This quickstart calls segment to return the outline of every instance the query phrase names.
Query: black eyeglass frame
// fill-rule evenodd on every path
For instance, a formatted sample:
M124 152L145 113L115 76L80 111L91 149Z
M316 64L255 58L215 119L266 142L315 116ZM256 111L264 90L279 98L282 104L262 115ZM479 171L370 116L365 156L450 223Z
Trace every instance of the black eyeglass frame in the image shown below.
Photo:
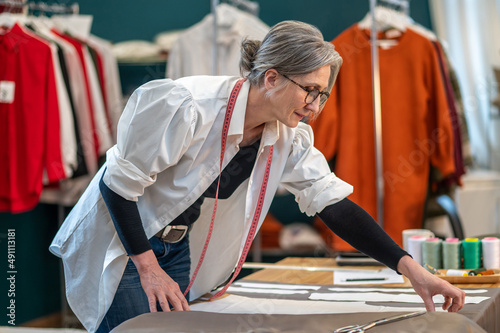
M308 88L298 83L286 75L280 73L280 76L281 75L302 89L307 92L307 94L304 99L305 104L312 104L320 95L320 106L324 105L330 96L331 95L327 92L320 91L318 88ZM314 96L313 101L307 102L307 100L311 93L315 92L316 90L317 94L315 98ZM323 96L327 97L323 99L325 100L322 100ZM310 95L313 96L315 95Z

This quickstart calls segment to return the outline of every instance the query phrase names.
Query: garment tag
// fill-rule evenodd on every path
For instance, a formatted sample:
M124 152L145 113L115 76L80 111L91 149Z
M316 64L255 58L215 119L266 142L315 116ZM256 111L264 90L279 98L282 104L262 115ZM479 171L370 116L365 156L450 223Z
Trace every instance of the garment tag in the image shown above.
M385 49L389 49L397 45L398 44L397 41L393 40L377 40L377 45L381 48L385 50Z
M11 81L0 81L0 103L13 103L15 94L15 82Z

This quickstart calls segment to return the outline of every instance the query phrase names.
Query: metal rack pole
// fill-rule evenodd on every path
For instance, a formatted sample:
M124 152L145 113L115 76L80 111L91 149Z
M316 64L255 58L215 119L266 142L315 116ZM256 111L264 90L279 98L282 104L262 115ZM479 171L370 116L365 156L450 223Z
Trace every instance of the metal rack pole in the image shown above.
M384 187L383 166L382 155L383 157L382 140L382 125L381 104L380 81L380 76L377 41L377 27L375 13L376 0L370 0L370 10L372 27L371 28L371 57L373 100L374 123L375 135L376 174L377 200L377 222L382 228L384 224Z

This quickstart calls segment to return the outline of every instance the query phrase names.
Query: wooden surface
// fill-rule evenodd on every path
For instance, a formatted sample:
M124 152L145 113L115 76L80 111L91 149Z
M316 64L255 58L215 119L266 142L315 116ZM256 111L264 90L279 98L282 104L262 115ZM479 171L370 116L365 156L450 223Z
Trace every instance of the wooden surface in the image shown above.
M254 272L242 279L247 280L271 282L291 283L298 284L309 284L332 285L334 272L322 271L312 271L289 269L277 269L268 268ZM308 267L318 267L333 268L338 267L335 262L335 258L304 258L288 257L276 263L276 265ZM494 283L468 283L454 284L460 288L500 288L500 282ZM410 282L404 276L405 284L384 284L384 286L391 287L407 287L411 286ZM342 268L365 269L380 269L380 266L363 267L357 266L342 266ZM370 284L365 285L370 287Z

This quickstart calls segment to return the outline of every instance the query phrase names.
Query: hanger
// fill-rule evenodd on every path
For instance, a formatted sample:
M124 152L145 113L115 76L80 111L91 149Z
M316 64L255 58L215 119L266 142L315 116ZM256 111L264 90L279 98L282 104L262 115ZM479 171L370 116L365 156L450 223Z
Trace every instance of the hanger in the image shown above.
M78 3L74 3L70 5L58 5L56 4L53 8L53 13L59 15L53 15L51 18L51 22L58 30L65 31L74 36L80 39L85 40L90 36L91 27L93 22L93 15L85 15L79 14L79 7Z
M409 0L379 0L379 4L384 7L393 9L394 10L404 14L409 17Z

